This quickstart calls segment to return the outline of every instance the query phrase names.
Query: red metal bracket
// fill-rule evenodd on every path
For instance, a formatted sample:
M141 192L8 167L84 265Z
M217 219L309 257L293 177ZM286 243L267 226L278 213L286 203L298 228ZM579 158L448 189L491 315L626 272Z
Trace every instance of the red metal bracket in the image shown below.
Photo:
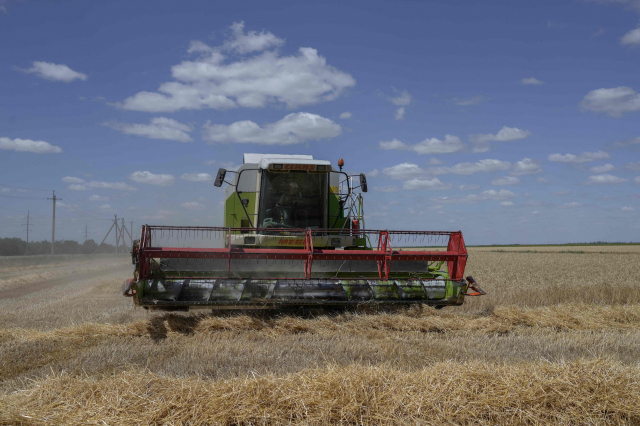
M388 279L390 270L392 248L388 231L380 231L378 242L378 253L384 254L384 258L377 261L378 265L379 278L384 279Z
M314 252L312 235L311 230L307 230L305 238L305 244L304 248L307 253L307 257L304 261L304 270L306 279L311 279L311 271L313 260L313 252Z

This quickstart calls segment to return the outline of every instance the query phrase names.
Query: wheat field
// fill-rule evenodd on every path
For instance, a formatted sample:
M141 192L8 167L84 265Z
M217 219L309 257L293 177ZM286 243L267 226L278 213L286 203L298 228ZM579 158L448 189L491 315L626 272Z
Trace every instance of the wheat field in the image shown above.
M640 424L640 250L640 246L560 246L556 247L471 248L467 270L489 294L440 311L425 307L380 314L338 313L308 317L286 315L268 316L152 313L132 306L131 300L120 296L121 282L133 273L129 257L10 259L0 259L0 424L168 424L182 425L211 424Z

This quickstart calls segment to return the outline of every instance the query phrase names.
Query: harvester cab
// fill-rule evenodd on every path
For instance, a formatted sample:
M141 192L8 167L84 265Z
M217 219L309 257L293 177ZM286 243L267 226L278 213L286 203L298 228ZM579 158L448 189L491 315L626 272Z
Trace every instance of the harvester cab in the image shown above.
M309 155L281 155L245 154L243 165L234 171L219 169L214 184L218 188L225 183L224 227L143 225L140 239L131 254L136 267L133 279L125 283L124 295L133 296L136 304L152 309L185 310L197 308L226 309L273 309L330 306L409 304L421 303L439 307L462 304L466 296L485 294L472 277L463 278L467 252L461 232L368 230L365 226L363 193L368 192L365 174L350 175L342 171L344 163L340 158L338 171L327 161L314 159ZM428 250L393 249L395 244L434 247Z

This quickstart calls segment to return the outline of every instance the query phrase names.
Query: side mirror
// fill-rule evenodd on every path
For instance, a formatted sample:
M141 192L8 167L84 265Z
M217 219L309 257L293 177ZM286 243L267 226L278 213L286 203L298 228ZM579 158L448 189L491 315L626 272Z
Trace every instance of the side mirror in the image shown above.
M214 184L214 186L219 187L221 187L226 175L226 169L222 168L221 167L218 171Z
M360 176L360 181L361 191L365 194L368 190L367 184L366 177L364 173L361 173Z

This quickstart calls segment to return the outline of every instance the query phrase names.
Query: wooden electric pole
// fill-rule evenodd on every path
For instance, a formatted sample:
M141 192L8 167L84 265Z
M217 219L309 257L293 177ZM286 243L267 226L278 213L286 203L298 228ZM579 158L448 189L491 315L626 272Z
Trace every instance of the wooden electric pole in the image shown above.
M55 191L51 191L53 192L53 198L48 198L49 200L53 200L53 207L52 228L52 233L51 252L52 257L54 254L55 234L55 217L56 201L58 200L62 200L61 198L57 198L55 194Z
M30 226L34 226L30 224L30 217L29 210L28 210L26 227L26 231L27 235L26 236L26 245L25 256L28 252L29 248L29 236ZM22 225L25 226L25 224Z

